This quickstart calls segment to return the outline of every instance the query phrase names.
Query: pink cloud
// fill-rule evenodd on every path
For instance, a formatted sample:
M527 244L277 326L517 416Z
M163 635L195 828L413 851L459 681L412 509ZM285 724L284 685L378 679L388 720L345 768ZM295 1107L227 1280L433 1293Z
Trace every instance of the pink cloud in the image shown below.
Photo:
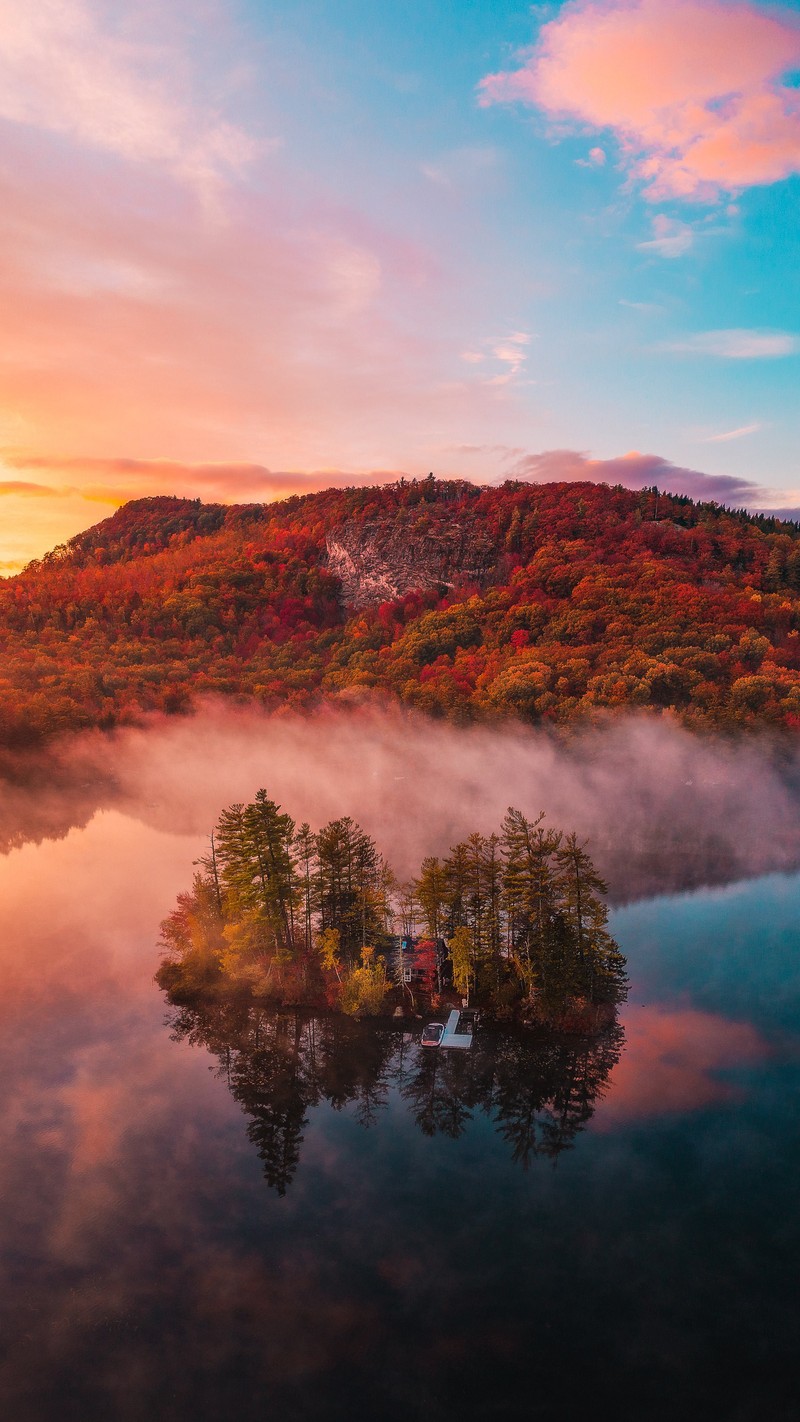
M617 1124L676 1111L684 1112L735 1099L738 1091L719 1073L764 1061L769 1048L753 1026L689 1008L672 1011L660 1008L644 1008L627 1014L625 1050L612 1075L609 1091L598 1110L596 1124L602 1129Z
M85 0L39 0L35 6L21 6L13 0L0 0L0 117L13 123L65 135L80 143L136 163L155 164L195 189L205 201L213 200L222 177L241 171L263 146L240 126L209 109L195 92L190 69L182 62L180 38L169 36L170 24L160 27L159 35L139 33L131 15L123 23L105 24L101 9ZM207 13L204 20L219 29L219 17ZM179 4L173 16L173 27L181 21Z
M76 149L65 167L45 134L0 124L0 443L52 459L61 497L71 497L75 485L107 484L104 470L122 452L138 463L136 469L114 470L114 489L143 490L162 461L192 468L178 486L211 497L272 497L256 470L347 471L396 470L409 427L417 428L431 409L466 404L469 396L439 392L443 346L422 336L443 280L434 261L416 245L332 201L324 192L301 196L289 173L277 191L230 190L226 222L199 221L194 193L152 166L104 162L98 183L95 157ZM27 504L28 538L5 522L0 558L14 562L39 554L86 524L85 510L65 509L59 529L43 519L45 497L33 509L32 490L14 489ZM222 462L250 474L231 481L212 467ZM26 480L25 461L14 460L8 481ZM68 477L55 467L65 458L75 461Z
M0 562L12 569L87 525L86 494L112 502L153 489L161 472L175 490L217 498L265 498L325 484L389 477L402 464L424 474L432 465L423 432L433 423L447 433L484 440L494 425L500 393L476 378L451 379L463 335L463 288L448 265L390 220L373 219L343 201L340 191L298 170L296 157L265 151L261 134L237 127L236 101L251 116L270 112L266 101L251 102L257 77L265 78L263 56L247 68L246 27L213 0L199 20L192 0L177 0L166 9L125 1L114 11L91 0L45 0L26 14L8 0L0 4L0 445L50 458L51 495L34 498L21 462L6 471ZM234 126L243 142L234 154L221 139ZM120 453L135 461L127 471L116 465Z
M706 200L750 186L774 182L800 171L800 93L780 80L800 63L800 28L797 15L784 8L767 11L753 4L700 0L606 0L603 4L577 0L542 28L537 45L524 55L520 68L488 75L480 84L482 104L519 101L538 107L556 121L583 130L611 130L619 142L623 163L653 201L672 197Z
M633 489L652 487L702 501L712 501L729 506L768 511L787 491L778 492L733 475L710 475L701 471L676 465L662 456L634 451L609 459L596 459L575 450L553 450L524 456L511 467L510 476L538 483L557 481L591 481ZM775 508L775 512L790 518L798 517L798 509Z

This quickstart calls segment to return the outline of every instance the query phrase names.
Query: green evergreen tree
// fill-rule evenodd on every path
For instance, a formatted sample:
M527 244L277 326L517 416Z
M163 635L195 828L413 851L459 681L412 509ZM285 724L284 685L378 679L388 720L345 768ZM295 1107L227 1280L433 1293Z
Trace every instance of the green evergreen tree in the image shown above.
M373 840L348 816L327 824L316 837L317 885L321 929L335 928L339 930L342 955L350 967L358 961L364 946L381 946L386 940L386 867Z
M437 941L445 932L448 892L447 872L438 857L427 856L422 861L419 878L415 882L415 893L422 913L424 926L431 939Z

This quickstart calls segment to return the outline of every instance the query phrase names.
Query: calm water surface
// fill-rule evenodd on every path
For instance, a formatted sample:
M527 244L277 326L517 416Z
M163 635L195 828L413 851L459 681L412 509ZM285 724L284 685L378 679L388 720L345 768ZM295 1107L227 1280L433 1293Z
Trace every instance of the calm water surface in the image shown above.
M471 1058L426 1057L397 1030L249 1013L171 1014L152 981L157 925L184 880L195 845L109 811L63 841L16 849L0 866L2 1115L0 1119L2 1416L16 1422L217 1419L410 1419L567 1417L778 1419L797 1417L800 1232L800 877L779 876L638 903L616 912L613 927L628 957L633 987L619 1036L591 1048L486 1033Z

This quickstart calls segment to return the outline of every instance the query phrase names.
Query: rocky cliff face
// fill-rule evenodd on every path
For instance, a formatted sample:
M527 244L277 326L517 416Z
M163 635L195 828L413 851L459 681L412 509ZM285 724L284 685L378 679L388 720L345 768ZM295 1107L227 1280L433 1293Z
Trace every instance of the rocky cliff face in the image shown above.
M447 588L468 582L484 585L495 570L496 551L487 535L462 513L457 517L418 520L390 519L339 525L326 539L329 570L342 581L344 602L354 609L398 598L410 590L425 590L439 586Z

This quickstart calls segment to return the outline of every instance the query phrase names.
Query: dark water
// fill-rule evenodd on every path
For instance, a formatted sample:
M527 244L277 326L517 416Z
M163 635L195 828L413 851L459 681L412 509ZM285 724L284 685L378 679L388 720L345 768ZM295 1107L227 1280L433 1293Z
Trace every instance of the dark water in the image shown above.
M410 1419L567 1417L777 1419L797 1417L800 1232L800 877L773 876L721 889L641 902L617 912L613 926L629 958L633 989L622 1019L624 1034L591 1047L487 1033L469 1058L426 1057L397 1030L251 1013L170 1014L152 981L155 926L185 879L193 843L107 812L60 843L21 847L0 864L1 989L0 1243L2 1247L0 1415L15 1422L126 1419Z

